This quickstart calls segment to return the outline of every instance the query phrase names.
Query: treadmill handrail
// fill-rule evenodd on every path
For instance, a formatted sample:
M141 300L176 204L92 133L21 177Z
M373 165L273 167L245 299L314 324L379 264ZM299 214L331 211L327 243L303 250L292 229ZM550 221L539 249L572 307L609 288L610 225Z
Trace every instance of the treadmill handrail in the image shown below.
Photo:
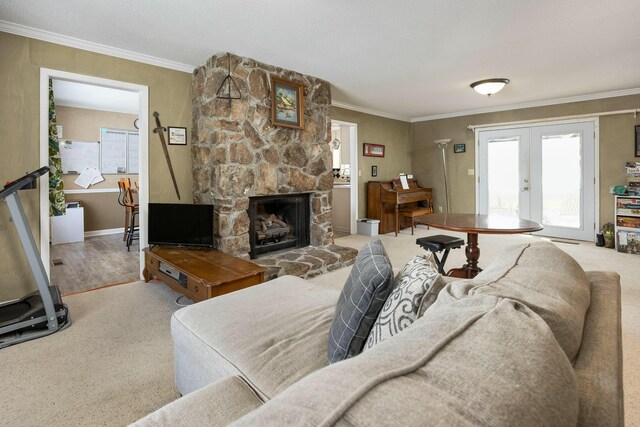
M4 199L9 195L19 190L34 181L39 177L50 171L49 166L44 166L8 184L0 193L0 198Z

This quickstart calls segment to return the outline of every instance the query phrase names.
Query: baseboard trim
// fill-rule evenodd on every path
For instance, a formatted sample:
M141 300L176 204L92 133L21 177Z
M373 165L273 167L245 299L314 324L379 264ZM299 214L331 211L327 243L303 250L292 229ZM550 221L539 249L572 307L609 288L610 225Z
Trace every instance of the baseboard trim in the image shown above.
M99 188L97 189L72 189L64 190L65 195L66 194L85 194L106 193L118 193L120 189L116 188Z
M334 226L333 229L338 232L345 233L350 233L350 229L347 227L338 227Z
M88 231L84 233L84 238L99 236L116 234L120 233L124 233L124 228L122 227L118 227L120 228L107 229Z

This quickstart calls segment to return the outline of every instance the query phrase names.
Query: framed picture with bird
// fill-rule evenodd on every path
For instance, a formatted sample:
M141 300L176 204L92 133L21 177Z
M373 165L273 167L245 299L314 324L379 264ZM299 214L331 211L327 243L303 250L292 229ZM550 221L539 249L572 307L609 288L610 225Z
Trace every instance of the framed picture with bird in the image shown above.
M271 79L272 122L274 126L278 126L299 129L304 129L304 85L272 76Z

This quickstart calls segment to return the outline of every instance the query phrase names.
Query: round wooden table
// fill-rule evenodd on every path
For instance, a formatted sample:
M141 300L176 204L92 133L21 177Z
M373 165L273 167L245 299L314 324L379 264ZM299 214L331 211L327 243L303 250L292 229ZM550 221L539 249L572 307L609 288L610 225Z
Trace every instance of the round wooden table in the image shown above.
M491 215L469 214L452 213L448 214L434 214L426 215L416 218L416 223L427 225L434 228L467 233L467 244L465 251L467 262L463 267L451 269L446 275L461 278L472 278L482 271L478 266L480 251L478 244L478 234L513 234L539 231L544 228L536 222L516 218Z

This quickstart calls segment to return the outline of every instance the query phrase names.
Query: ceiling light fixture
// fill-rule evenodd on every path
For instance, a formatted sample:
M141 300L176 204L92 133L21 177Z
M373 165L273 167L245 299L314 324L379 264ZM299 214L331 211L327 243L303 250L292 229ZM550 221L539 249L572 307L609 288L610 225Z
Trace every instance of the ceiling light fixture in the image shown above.
M505 78L492 78L478 81L471 84L470 87L480 94L490 96L500 91L503 87L511 81Z

